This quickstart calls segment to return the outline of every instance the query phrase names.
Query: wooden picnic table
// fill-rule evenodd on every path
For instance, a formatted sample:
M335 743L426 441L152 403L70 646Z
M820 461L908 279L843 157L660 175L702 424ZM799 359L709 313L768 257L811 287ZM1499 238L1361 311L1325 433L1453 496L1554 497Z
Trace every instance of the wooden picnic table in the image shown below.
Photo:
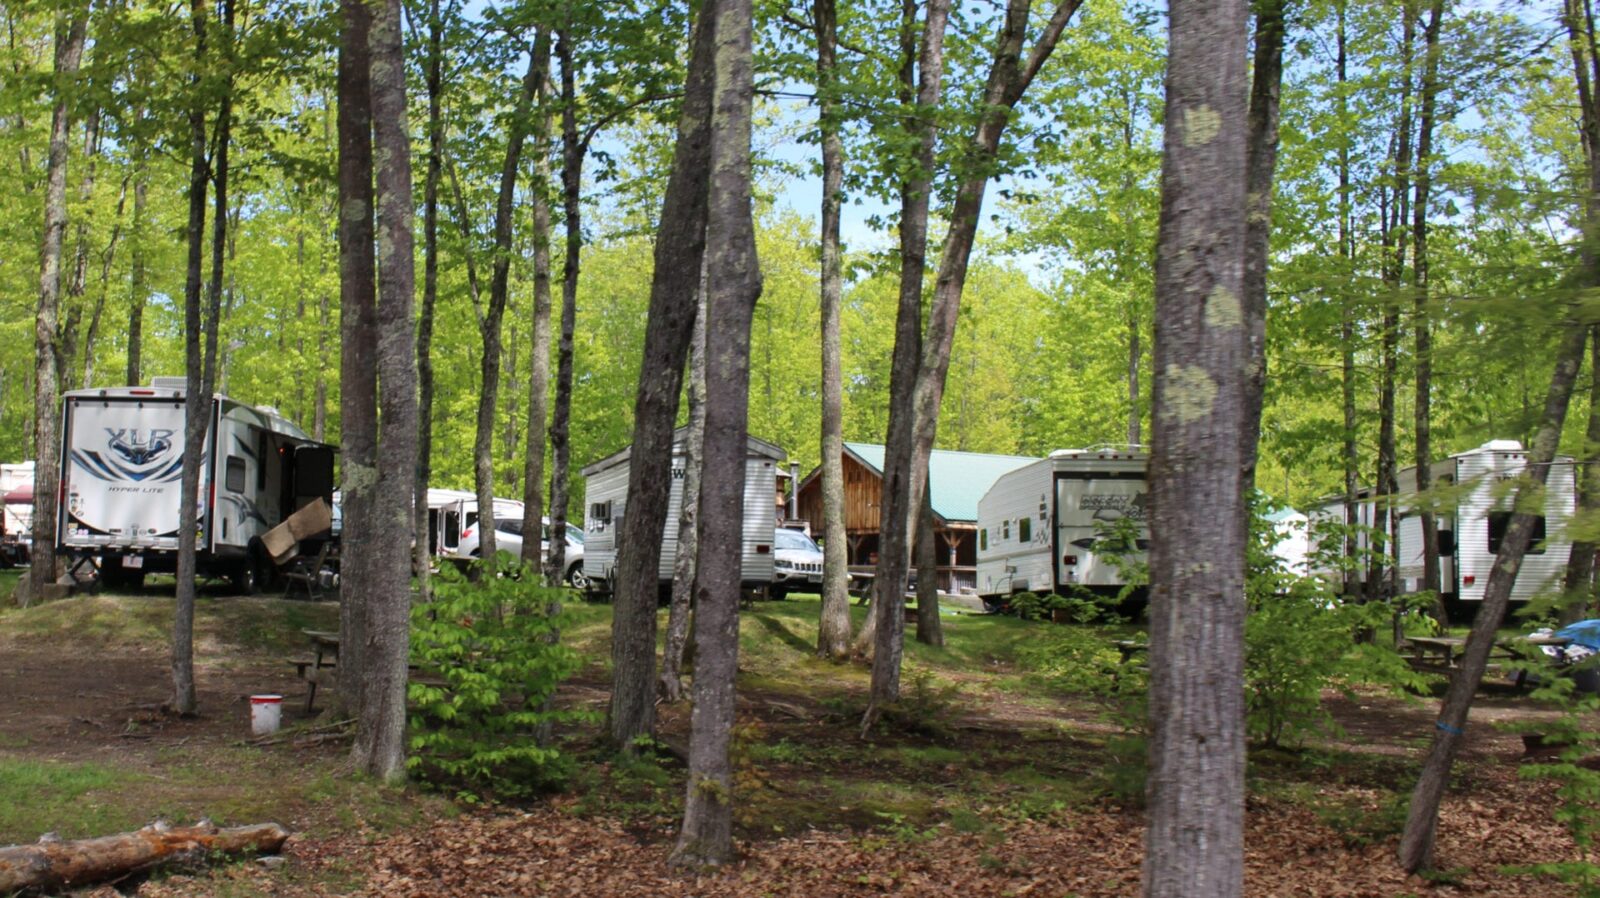
M310 660L298 659L291 662L297 667L298 674L309 683L305 710L309 715L314 709L314 699L320 680L322 671L335 669L339 652L340 638L337 632L324 631L307 629L302 631L310 640L313 654Z
M1400 650L1403 655L1410 648L1408 663L1418 671L1450 674L1460 667L1468 642L1467 638L1442 636L1408 636ZM1511 661L1520 659L1526 655L1529 648L1543 646L1559 646L1569 644L1570 639L1554 636L1521 636L1496 639L1489 658Z

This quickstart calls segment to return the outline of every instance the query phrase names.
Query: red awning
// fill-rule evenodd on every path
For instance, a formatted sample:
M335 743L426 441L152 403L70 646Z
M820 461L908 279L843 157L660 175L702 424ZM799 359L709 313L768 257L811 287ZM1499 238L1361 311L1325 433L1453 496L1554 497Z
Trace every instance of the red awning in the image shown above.
M25 505L32 505L34 501L34 490L32 484L23 484L7 492L0 501L8 505L18 504Z

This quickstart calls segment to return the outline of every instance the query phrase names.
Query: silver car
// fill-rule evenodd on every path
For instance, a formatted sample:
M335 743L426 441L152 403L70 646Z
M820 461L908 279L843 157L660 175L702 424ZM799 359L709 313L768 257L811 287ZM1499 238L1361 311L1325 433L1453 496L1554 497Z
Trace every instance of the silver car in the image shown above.
M584 541L584 535L581 529L569 523L567 527L567 544L565 554L565 582L578 589L584 589L589 585L582 568ZM519 518L496 518L495 523L495 543L497 552L505 552L520 557L523 545L523 521ZM479 557L481 532L477 525L476 512L467 512L468 523L462 534L456 554L466 557ZM541 542L541 555L547 555L549 547L548 540L549 521L546 517Z

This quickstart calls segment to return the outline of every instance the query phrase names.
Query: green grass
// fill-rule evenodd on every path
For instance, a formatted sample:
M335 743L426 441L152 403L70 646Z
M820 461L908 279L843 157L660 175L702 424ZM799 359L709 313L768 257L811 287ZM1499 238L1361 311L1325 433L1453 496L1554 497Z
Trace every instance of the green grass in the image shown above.
M142 824L140 813L121 800L128 790L147 782L147 778L119 769L93 763L68 763L0 756L0 845L34 841L46 831L53 831L64 838L76 838L125 830Z
M169 595L124 596L103 594L78 596L21 609L0 606L0 643L46 647L68 639L83 650L104 650L162 647L169 641L175 610L175 600ZM197 646L202 650L225 654L278 655L299 650L306 644L302 629L338 629L337 603L311 603L261 597L200 598L196 601L195 620Z

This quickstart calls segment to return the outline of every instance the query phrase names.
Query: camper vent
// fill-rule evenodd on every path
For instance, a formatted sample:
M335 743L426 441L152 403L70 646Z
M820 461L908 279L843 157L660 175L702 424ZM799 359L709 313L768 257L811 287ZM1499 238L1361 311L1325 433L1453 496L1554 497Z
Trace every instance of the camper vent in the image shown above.
M151 384L152 388L161 389L184 390L187 386L187 378L182 376L157 376L152 378Z

